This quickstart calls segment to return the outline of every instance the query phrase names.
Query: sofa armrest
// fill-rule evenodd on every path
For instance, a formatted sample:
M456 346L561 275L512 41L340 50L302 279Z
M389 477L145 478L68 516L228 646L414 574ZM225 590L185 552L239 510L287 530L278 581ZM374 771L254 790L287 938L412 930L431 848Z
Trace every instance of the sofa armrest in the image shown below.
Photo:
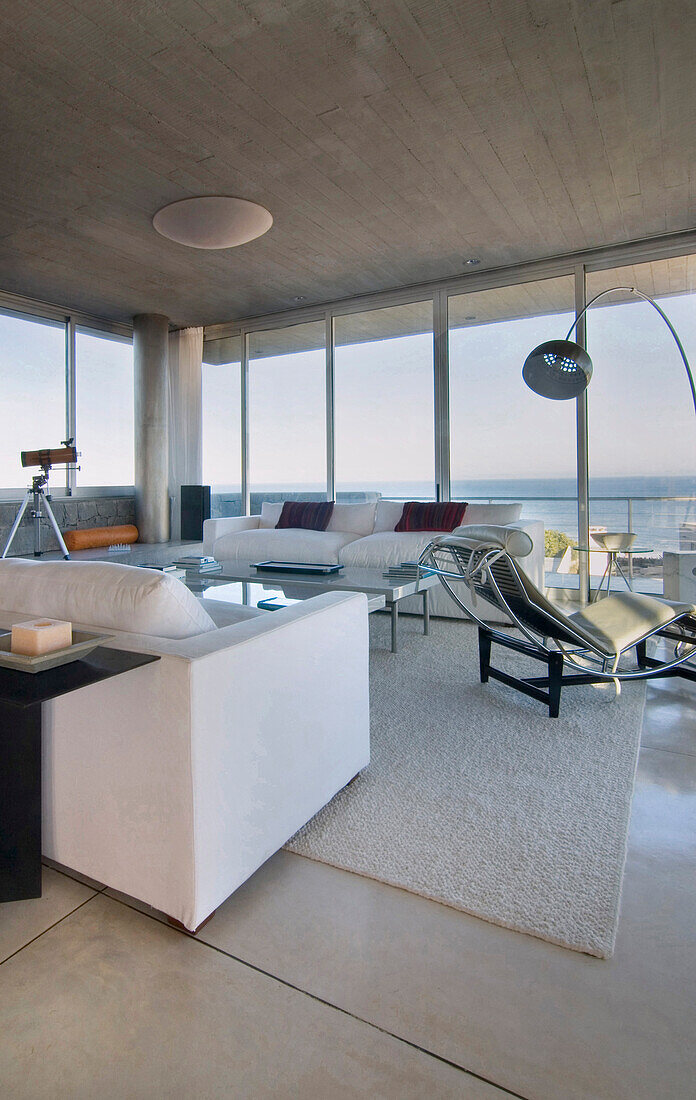
M225 534L232 532L256 529L259 525L260 516L241 516L239 517L225 517L205 520L203 527L203 552L208 555L213 554L216 540Z
M243 639L225 649L201 654L191 662L191 744L197 908L182 921L194 928L369 762L368 631L367 600L363 594L331 593L231 628Z

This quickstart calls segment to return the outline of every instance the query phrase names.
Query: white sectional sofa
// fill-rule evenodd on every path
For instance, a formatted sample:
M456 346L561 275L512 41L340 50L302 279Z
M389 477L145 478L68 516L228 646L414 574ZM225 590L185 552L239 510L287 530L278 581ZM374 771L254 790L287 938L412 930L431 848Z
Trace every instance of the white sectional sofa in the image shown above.
M7 560L0 561L0 628L38 615L66 619L79 628L112 633L111 647L159 655L159 661L43 704L43 852L47 857L154 906L192 931L369 762L367 599L361 594L338 593L318 596L272 614L229 604L198 600L178 581L150 570L110 563Z
M302 529L275 529L283 504L263 502L261 515L207 520L204 524L204 552L212 555L224 564L254 563L265 559L319 563L324 562L364 569L384 570L389 566L417 559L424 548L435 536L435 532L398 532L394 531L403 511L403 502L381 499L375 502L336 504L327 530L322 532ZM502 524L518 527L529 533L534 545L533 553L525 560L524 569L540 588L544 586L544 525L541 521L520 522L522 504L469 504L464 517L464 524ZM457 618L464 617L444 590L439 586L430 593L431 612L435 615ZM418 596L399 603L399 610L418 614L422 613L422 602ZM500 621L501 613L490 604L490 621Z

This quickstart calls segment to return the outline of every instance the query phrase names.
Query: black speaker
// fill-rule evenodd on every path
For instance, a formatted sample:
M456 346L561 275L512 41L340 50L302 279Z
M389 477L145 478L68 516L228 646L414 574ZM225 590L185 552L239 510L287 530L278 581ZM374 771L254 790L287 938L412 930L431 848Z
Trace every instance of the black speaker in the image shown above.
M203 522L211 516L211 491L210 486L196 485L182 485L180 502L181 512L181 541L203 541Z

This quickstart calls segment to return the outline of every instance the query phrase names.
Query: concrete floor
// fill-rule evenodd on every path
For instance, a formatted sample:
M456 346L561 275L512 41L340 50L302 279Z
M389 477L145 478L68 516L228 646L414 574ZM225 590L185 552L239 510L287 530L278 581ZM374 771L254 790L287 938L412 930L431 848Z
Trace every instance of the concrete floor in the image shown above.
M609 961L597 960L503 929L394 888L281 851L227 902L196 939L171 929L135 902L46 867L44 897L2 907L0 920L0 1080L4 1098L83 1097L392 1097L525 1098L536 1100L694 1100L695 1086L696 875L696 685L674 680L649 686L616 955Z

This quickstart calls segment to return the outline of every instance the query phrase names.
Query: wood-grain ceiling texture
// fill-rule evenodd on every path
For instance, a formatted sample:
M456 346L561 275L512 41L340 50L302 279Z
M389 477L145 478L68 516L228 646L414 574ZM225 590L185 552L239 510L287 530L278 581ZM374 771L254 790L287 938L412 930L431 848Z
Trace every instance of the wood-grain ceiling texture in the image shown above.
M165 312L176 325L210 323L295 307L298 295L308 304L462 274L465 257L480 257L484 268L690 228L695 224L696 2L690 0L125 0L10 0L0 5L0 288L122 320L138 312ZM198 194L235 194L268 206L276 220L269 234L240 248L216 252L194 250L161 239L150 225L153 212L168 202Z

